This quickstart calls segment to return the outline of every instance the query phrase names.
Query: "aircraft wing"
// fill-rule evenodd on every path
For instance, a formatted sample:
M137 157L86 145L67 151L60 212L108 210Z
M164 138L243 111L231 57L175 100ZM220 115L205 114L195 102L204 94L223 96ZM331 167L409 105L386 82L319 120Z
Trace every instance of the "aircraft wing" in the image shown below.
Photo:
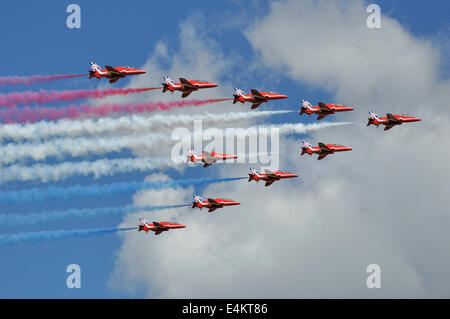
M159 229L165 230L169 228L157 222L153 222L153 225L157 227L158 230L161 230Z
M321 152L333 152L333 150L328 147L323 143L319 142L318 145Z
M158 230L153 233L156 235L158 235L164 231L162 230Z
M275 174L271 171L266 169L265 171L266 177L267 177L273 180L278 180L281 178Z
M269 99L261 94L261 93L254 89L251 89L251 94L252 92L253 99L258 100L262 100L264 101Z
M398 119L390 113L386 113L386 115L388 122L393 123L401 123L401 120Z
M182 94L182 98L186 98L188 96L193 92L191 91L187 92L183 92Z
M114 68L110 66L105 66L105 67L108 71L110 75L114 75L119 76L125 75L125 73L121 72Z
M180 82L182 86L182 89L194 90L198 88L198 87L190 82L184 78L179 78Z
M211 198L208 198L208 203L209 201L210 206L221 207L223 207L223 204L220 203Z
M211 153L205 151L203 152L204 158L204 167L210 166L211 165L217 161L217 158L211 155Z
M269 186L277 180L275 179L271 179L273 180L266 181L265 185L266 187Z
M119 77L113 77L115 78L111 78L109 81L110 84L114 83L118 81Z
M254 109L260 106L263 101L258 101L260 102L256 102L252 104L251 109Z
M390 130L393 126L394 128L394 124L388 124L386 125L385 126L384 131Z
M329 112L331 113L335 111L322 102L320 102L318 103L319 109L322 112Z
M324 114L322 114L318 115L317 120L320 120L324 118L329 114L326 113Z
M209 206L208 212L212 212L216 210L217 208L221 208L224 206L213 199L212 198L208 198Z
M324 158L329 154L327 153L323 153L319 154L319 155L317 159L320 160Z

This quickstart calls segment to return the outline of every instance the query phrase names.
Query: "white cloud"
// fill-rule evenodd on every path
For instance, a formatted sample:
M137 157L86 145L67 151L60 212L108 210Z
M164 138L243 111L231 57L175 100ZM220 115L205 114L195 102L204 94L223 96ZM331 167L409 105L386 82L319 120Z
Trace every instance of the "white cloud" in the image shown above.
M110 282L117 287L135 289L139 281L149 297L193 298L198 297L265 297L269 298L334 297L448 297L450 284L447 274L450 263L448 249L450 220L448 195L450 171L446 166L450 159L450 152L447 147L450 128L447 108L450 89L448 80L439 78L440 54L427 40L417 38L404 29L393 19L382 15L382 29L370 30L365 25L366 14L363 2L306 1L283 1L272 3L270 13L256 21L245 33L260 58L260 67L270 67L274 73L284 73L295 81L328 90L341 102L361 107L353 112L335 115L336 120L359 120L361 126L339 127L311 134L311 142L337 142L353 147L353 151L332 155L321 161L301 155L299 142L289 137L281 137L282 168L298 173L300 179L277 182L268 188L244 181L209 186L204 195L229 197L242 202L241 206L223 209L214 214L180 211L180 217L187 228L150 240L133 233L123 234L124 243L118 255L117 268ZM423 118L422 122L406 124L385 133L382 128L366 127L368 108L381 113L386 111L410 113ZM366 288L366 266L373 263L380 264L382 271L382 288L373 290ZM217 166L212 169L222 176L244 174L248 167L227 165ZM153 198L160 199L170 196L187 199L192 189L160 192Z

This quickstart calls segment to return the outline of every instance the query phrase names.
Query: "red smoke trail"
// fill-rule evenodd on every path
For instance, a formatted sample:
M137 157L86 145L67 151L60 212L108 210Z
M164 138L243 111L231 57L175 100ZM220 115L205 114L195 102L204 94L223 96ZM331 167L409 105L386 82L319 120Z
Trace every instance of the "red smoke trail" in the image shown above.
M125 113L129 114L138 113L146 113L161 110L169 110L176 107L197 106L224 101L228 101L233 99L210 99L206 100L188 100L168 102L150 102L142 104L106 104L98 106L85 105L79 106L71 105L67 107L54 108L50 107L29 107L19 108L15 106L4 110L0 110L0 122L7 123L30 123L42 120L57 120L63 118L68 118L72 119L93 116L107 116L116 113Z
M51 75L45 76L45 75L23 76L12 76L0 77L0 85L30 85L36 83L54 81L54 80L84 76L89 75L87 74L75 74L73 75Z
M69 101L86 98L101 98L114 95L124 95L143 92L152 90L161 89L159 88L138 88L120 89L112 88L110 89L98 89L82 90L60 91L49 91L41 90L38 92L27 91L23 92L14 92L6 94L0 94L0 106L6 106L11 107L20 104L34 104L32 103L42 104L61 101Z

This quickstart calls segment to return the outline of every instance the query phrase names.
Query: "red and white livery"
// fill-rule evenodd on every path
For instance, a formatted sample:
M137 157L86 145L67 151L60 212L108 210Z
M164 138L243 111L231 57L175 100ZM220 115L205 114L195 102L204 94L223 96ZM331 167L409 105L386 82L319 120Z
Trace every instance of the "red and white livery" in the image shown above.
M100 80L101 76L110 79L108 83L114 83L120 79L125 77L128 75L132 75L145 74L147 71L143 70L127 66L128 67L116 66L118 67L105 66L105 69L102 70L99 65L93 62L90 62L91 66L91 70L89 72L89 79L95 77Z
M396 114L386 113L386 117L380 117L376 114L373 112L369 111L369 117L367 125L368 126L372 124L377 126L377 128L380 124L385 125L384 131L388 130L397 125L400 125L405 122L414 122L421 121L421 119L416 117L401 115Z
M264 173L261 173L254 169L255 168L250 168L250 170L248 182L254 180L258 183L261 180L266 182L265 185L266 187L269 186L276 181L283 179L290 178L295 178L299 176L296 174L286 172L278 171L265 170Z
M173 80L166 76L164 76L163 88L162 92L171 91L172 94L176 90L182 92L182 98L185 98L190 95L193 91L197 91L199 89L211 88L218 87L218 84L212 83L206 81L194 80L187 80L184 78L179 78L180 82L176 84Z
M313 153L319 154L317 159L320 160L324 158L328 155L330 154L334 154L336 152L349 151L353 149L351 148L346 146L333 144L325 144L320 142L319 141L318 146L313 147L310 143L303 139L302 144L302 150L301 155L305 154L306 153L310 155L311 157Z
M301 115L305 113L311 116L311 114L315 113L318 115L317 120L320 120L327 116L327 115L336 113L337 112L351 111L355 109L354 108L347 106L336 104L326 104L322 102L319 102L317 106L313 106L307 101L302 99L302 105L300 111L300 115Z
M152 224L148 224L150 223L145 219L141 217L140 218L140 222L138 226L138 231L144 231L148 234L148 231L153 231L155 235L159 235L161 233L165 231L169 231L171 229L185 228L187 226L179 224L175 222L168 222L164 221L160 222L152 222Z
M194 200L192 204L192 208L198 207L201 211L203 207L204 208L208 208L208 212L212 212L219 208L223 208L225 206L231 206L240 205L240 203L239 202L228 199L214 198L216 199L210 198L206 199L208 200L204 200L199 196L194 194Z
M240 101L243 105L246 101L252 103L251 109L255 109L261 105L261 103L269 101L269 100L284 99L288 97L287 95L280 94L272 92L266 92L258 91L254 89L251 89L251 94L245 95L243 90L236 88L235 87L235 91L233 103L234 104Z
M203 154L199 154L196 152L191 148L190 147L189 152L189 153L187 157L186 163L192 162L196 164L196 163L201 162L204 164L203 167L207 167L211 165L217 161L218 160L237 159L237 156L233 155L218 153L214 152L208 153L210 152L203 151Z

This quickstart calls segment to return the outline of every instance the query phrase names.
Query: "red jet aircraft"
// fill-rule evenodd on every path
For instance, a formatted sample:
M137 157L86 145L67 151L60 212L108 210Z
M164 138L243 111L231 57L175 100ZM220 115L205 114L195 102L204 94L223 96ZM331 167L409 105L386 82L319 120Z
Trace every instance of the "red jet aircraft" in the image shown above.
M114 83L120 79L126 77L124 76L131 75L144 74L147 72L140 69L129 67L130 66L124 67L119 66L117 67L105 66L105 69L101 70L100 66L94 62L90 62L91 64L91 69L89 72L89 79L95 77L100 80L101 76L110 79L108 83Z
M320 160L326 157L327 155L335 153L335 152L348 151L352 150L352 148L346 146L331 144L318 143L318 146L314 147L309 143L305 140L303 140L302 150L301 155L307 153L311 156L314 152L318 154L318 158L316 159Z
M147 234L149 230L153 231L155 235L159 235L162 232L170 230L171 229L184 228L187 226L172 222L154 222L151 224L145 219L141 217L140 218L140 222L139 226L138 231L145 231Z
M327 104L320 102L319 101L318 106L312 106L309 102L302 99L302 104L301 108L300 115L307 113L310 117L312 113L317 113L318 115L317 120L320 120L330 114L334 114L336 112L350 111L354 110L354 108L337 104Z
M182 98L185 98L190 95L193 91L197 91L199 89L218 87L218 84L210 83L205 81L193 80L187 80L183 78L179 78L180 82L176 83L172 80L166 76L164 78L164 82L162 83L163 87L163 93L168 90L174 93L175 89L182 92Z
M216 199L209 198L205 201L199 196L194 194L194 200L192 204L192 208L198 207L200 210L205 207L206 208L208 208L208 212L212 212L216 210L218 208L222 208L225 206L229 206L240 205L240 203L232 200L216 198Z
M211 153L204 151L203 154L197 154L191 147L189 150L189 154L187 157L186 163L191 162L195 163L199 162L203 162L204 163L203 167L207 167L211 165L217 161L218 160L235 159L238 157L234 155L232 155L213 152Z
M260 106L261 103L266 102L269 100L279 99L283 99L288 97L288 96L272 92L260 92L254 89L251 89L251 94L249 94L245 95L243 91L235 87L235 91L233 104L237 103L238 101L242 103L243 104L246 102L251 102L252 104L251 109L254 109Z
M255 180L258 184L259 180L261 180L266 181L265 186L269 186L276 181L287 178L294 178L299 176L297 175L292 173L276 171L265 170L265 173L260 173L253 168L250 168L251 173L249 173L249 177L248 182Z
M386 113L386 117L378 117L378 115L373 112L369 112L369 117L367 125L368 126L372 124L376 125L378 127L380 124L385 125L384 131L388 130L397 125L401 125L404 122L414 122L421 121L421 119L419 118L408 116Z

